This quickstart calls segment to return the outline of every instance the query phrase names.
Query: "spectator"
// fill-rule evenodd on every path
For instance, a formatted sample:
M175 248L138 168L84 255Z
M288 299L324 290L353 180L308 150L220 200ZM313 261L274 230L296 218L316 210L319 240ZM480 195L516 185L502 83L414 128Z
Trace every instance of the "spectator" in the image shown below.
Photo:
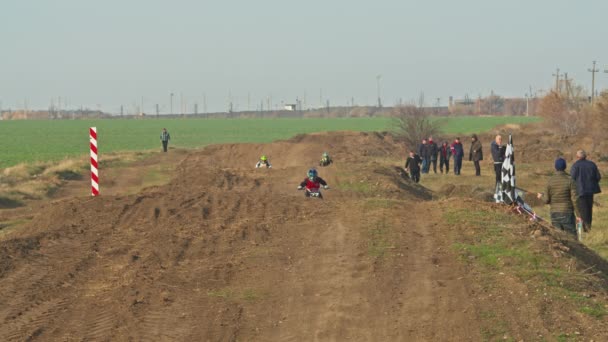
M464 155L464 149L462 143L461 143L459 138L456 138L454 142L452 143L451 148L452 154L454 157L454 174L456 175L460 175L461 171L462 164L462 160Z
M164 152L167 152L169 140L170 140L170 134L164 127L161 133L160 138Z
M436 174L437 172L437 160L439 149L437 144L433 141L433 136L429 137L428 147L430 156L430 160L432 164L434 173ZM428 173L428 168L427 171Z
M594 201L594 194L600 193L601 191L599 184L601 176L595 163L588 160L585 150L579 150L576 154L577 160L573 165L570 172L572 178L576 184L578 198L577 199L577 208L580 214L579 220L582 220L584 232L590 231L592 223L592 212Z
M476 172L475 176L480 176L481 174L480 165L480 161L483 161L482 145L478 138L476 134L473 134L471 139L472 141L470 149L469 158L469 160L474 162L474 164Z
M413 150L409 152L409 156L406 161L405 168L409 173L410 177L414 182L418 183L420 180L420 165L422 161L420 157L419 157Z
M444 141L441 146L439 151L440 161L440 170L443 175L443 168L445 164L446 175L447 174L449 173L449 160L452 154L452 152L450 146L449 146L447 141Z
M491 152L493 160L495 175L495 179L496 185L498 188L501 184L502 176L502 163L503 165L506 149L506 147L502 146L502 137L499 135L497 135L491 145Z
M544 200L545 204L550 204L550 213L552 225L557 228L565 231L576 236L577 234L575 224L576 224L575 213L579 216L579 212L575 205L577 197L577 192L576 185L572 178L565 172L566 166L566 161L559 157L555 162L555 173L549 179L546 188L545 194L538 193L536 198L540 199L544 196Z
M430 164L430 155L429 146L426 139L423 139L421 144L419 145L418 150L418 154L422 161L422 168L421 172L424 173L428 173Z

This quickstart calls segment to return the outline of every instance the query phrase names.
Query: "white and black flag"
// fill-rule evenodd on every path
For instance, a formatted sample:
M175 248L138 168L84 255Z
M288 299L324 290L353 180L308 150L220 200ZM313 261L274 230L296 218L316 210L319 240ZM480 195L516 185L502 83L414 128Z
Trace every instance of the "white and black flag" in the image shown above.
M502 167L502 171L501 196L503 202L509 204L513 204L517 202L517 197L515 175L514 155L514 151L512 139L512 135L509 135L509 140L506 148L504 160Z

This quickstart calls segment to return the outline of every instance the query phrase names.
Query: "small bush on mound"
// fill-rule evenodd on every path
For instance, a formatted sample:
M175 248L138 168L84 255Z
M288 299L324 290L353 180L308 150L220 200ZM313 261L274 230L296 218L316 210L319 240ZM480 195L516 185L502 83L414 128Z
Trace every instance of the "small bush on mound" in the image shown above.
M4 197L0 196L0 209L8 209L15 208L23 206L23 203L19 201L6 197Z

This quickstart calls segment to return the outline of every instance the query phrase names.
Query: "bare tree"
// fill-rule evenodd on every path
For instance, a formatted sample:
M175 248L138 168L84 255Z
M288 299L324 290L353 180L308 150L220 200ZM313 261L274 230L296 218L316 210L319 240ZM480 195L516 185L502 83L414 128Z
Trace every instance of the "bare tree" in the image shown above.
M393 108L393 115L397 136L403 140L407 145L413 149L421 140L430 136L436 136L440 134L442 122L438 120L433 120L426 114L423 108L412 105L401 105Z
M586 113L583 108L573 104L571 100L555 92L552 92L543 98L540 104L539 115L548 120L549 124L553 126L559 133L572 136L578 134L584 126L585 122Z

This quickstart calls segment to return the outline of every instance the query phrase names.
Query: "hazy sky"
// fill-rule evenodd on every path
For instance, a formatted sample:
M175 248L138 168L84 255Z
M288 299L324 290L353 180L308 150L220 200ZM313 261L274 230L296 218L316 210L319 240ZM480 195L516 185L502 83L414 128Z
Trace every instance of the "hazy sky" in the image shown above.
M201 112L205 93L208 111L226 111L230 92L236 109L246 111L249 93L253 110L270 95L275 105L305 98L307 106L319 106L320 93L334 105L344 105L353 98L356 104L371 104L376 102L376 76L381 74L381 91L384 104L391 105L399 98L409 102L424 91L428 105L440 98L444 105L451 94L456 97L486 95L492 90L503 96L523 96L530 85L535 89L549 89L553 83L552 75L557 67L590 88L591 76L587 70L596 59L601 70L608 69L608 0L418 0L381 0L371 1L323 0L291 1L287 0L233 1L186 0L3 0L0 4L0 99L3 109L21 107L26 99L30 108L47 108L52 98L67 98L71 107L86 106L116 113L122 104L131 112L144 99L144 111L152 113L154 104L159 103L162 111L168 111L171 92L175 93L174 112L179 112L180 93L190 110L196 101ZM608 87L608 73L597 75L598 87Z

